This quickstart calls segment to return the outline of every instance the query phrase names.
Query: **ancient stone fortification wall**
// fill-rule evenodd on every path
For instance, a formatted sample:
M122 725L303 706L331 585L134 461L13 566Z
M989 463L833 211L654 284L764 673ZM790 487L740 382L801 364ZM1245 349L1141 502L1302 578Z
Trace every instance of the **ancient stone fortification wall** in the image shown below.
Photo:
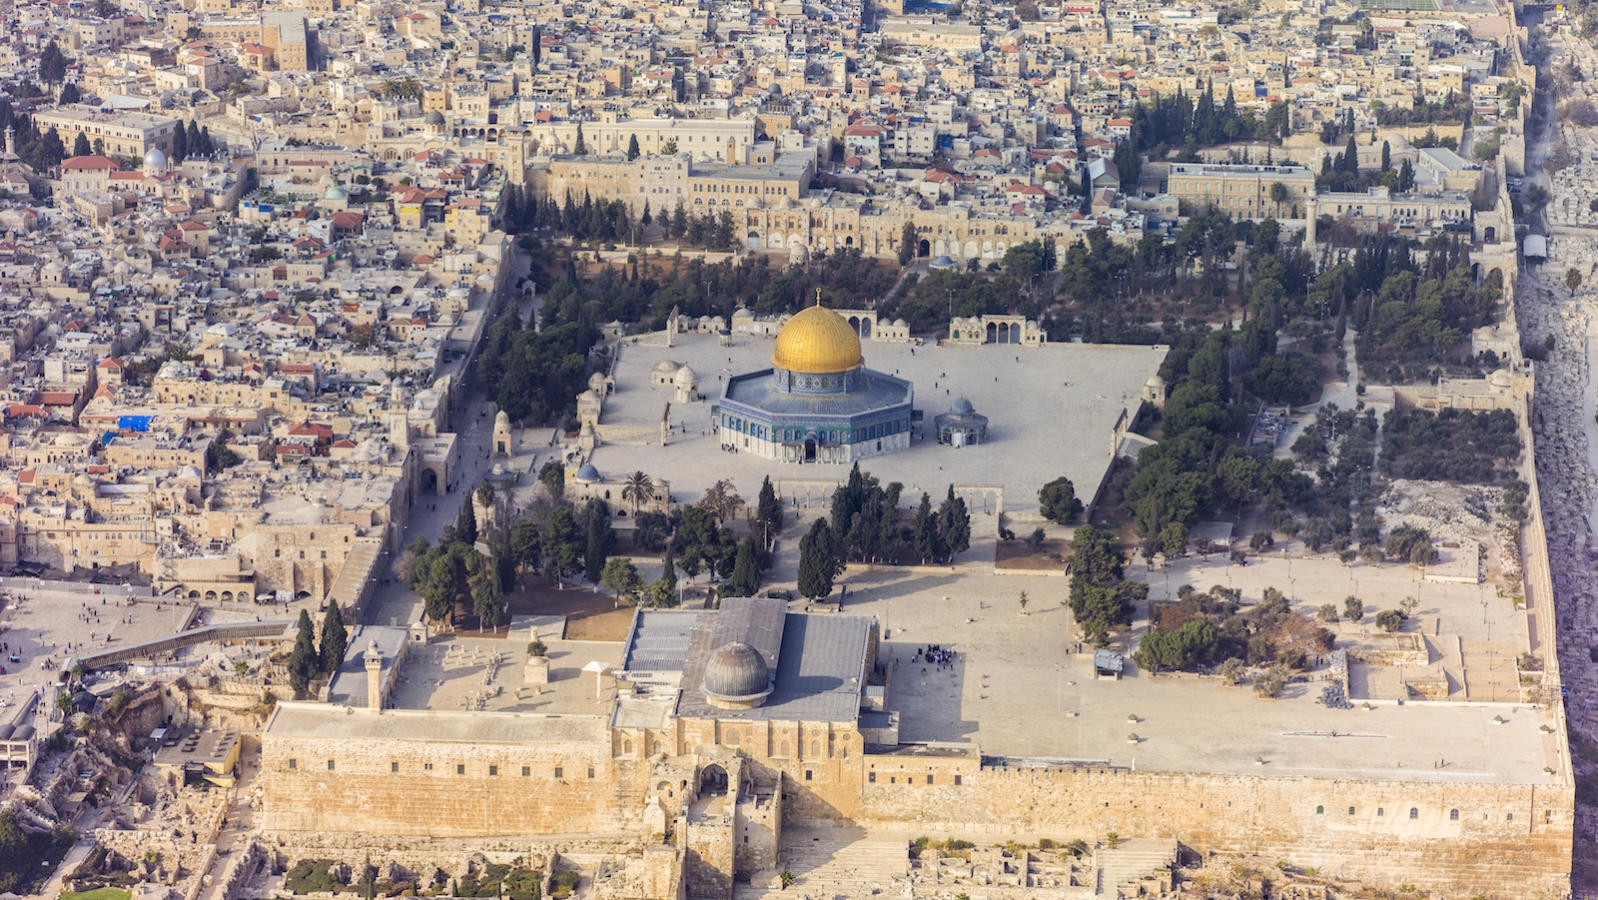
M980 767L971 759L867 759L868 783L864 786L862 824L925 829L930 836L963 834L982 829L1057 838L1172 837L1203 851L1251 852L1391 886L1407 883L1470 895L1513 897L1563 896L1568 887L1573 821L1573 793L1568 787L1527 785L1453 784L1093 770Z
M729 815L710 822L686 824L683 840L685 849L684 877L688 895L698 898L731 898L733 890L734 852L734 829Z
M618 786L633 781L612 762L607 741L599 734L592 741L510 745L428 741L424 728L415 740L383 741L270 736L263 744L262 775L267 831L344 832L460 837L491 834L610 833L620 829L634 810L642 786L619 793ZM625 810L618 802L618 793L630 794Z

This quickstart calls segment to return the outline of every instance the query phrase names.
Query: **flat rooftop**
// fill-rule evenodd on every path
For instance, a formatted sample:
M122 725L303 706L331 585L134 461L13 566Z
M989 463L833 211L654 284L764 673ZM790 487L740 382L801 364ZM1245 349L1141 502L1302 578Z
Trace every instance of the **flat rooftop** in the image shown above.
M621 642L571 641L545 637L546 655L550 662L549 682L540 689L526 683L525 671L531 632L513 627L509 638L436 638L422 645L410 644L396 680L390 702L396 710L469 711L605 716L615 695L614 679L605 675L596 691L596 675L582 670L590 663L599 662L613 670L620 668L624 646Z
M911 501L923 490L939 497L950 483L1002 487L1007 511L1036 511L1038 488L1062 474L1072 479L1080 496L1091 496L1112 460L1111 432L1123 409L1135 410L1144 385L1166 356L1166 347L1065 344L920 347L866 340L862 347L866 367L912 382L922 437L907 450L866 459L860 467L885 482L900 481ZM669 349L658 332L623 344L614 375L616 391L606 399L600 422L601 442L591 460L603 475L641 470L668 479L679 502L694 499L720 478L732 479L746 498L752 498L762 478L805 480L843 480L849 471L842 465L783 463L723 451L711 428L711 409L729 378L769 368L774 338L750 335L732 335L726 347L715 334L679 334ZM987 443L957 449L937 444L932 421L963 395L989 420ZM671 405L673 432L666 447L659 446L659 423L673 388L651 385L652 370L663 359L688 365L698 373L704 401Z
M566 742L606 742L609 728L603 718L589 716L558 716L506 713L471 713L428 710L387 710L380 713L310 702L279 702L264 731L278 736L349 740L409 740L436 743L503 743L532 744Z

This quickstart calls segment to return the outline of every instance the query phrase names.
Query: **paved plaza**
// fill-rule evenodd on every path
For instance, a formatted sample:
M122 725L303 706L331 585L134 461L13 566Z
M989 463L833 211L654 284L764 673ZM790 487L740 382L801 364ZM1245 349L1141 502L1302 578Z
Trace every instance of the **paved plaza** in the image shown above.
M1043 345L919 346L864 341L865 366L913 381L916 409L924 415L910 450L867 459L860 467L885 481L901 481L909 498L925 491L939 497L950 483L1001 488L1006 512L1036 512L1038 487L1063 474L1071 479L1080 497L1091 497L1112 460L1112 431L1123 410L1135 410L1145 383L1165 358L1166 347L1065 344ZM669 349L659 333L623 345L615 371L616 392L607 399L600 421L601 444L591 462L607 476L640 470L668 479L679 502L692 500L718 479L728 478L750 499L764 476L796 483L838 481L848 476L842 465L779 463L722 450L720 438L711 433L711 411L728 376L769 367L774 339L737 334L725 346L717 335L680 334ZM988 443L956 449L936 444L932 421L963 395L989 420ZM685 364L697 371L703 401L671 405L672 433L665 448L660 446L659 428L672 388L651 386L651 370L663 359Z
M1227 687L1210 678L1132 674L1120 681L1094 680L1090 653L1078 653L1063 600L1069 583L1063 578L963 574L958 577L903 570L851 571L844 577L851 590L846 614L877 616L889 633L882 649L897 665L890 689L890 706L901 713L901 739L911 742L946 741L975 743L988 755L1090 760L1159 770L1479 781L1558 781L1543 768L1560 769L1556 738L1541 729L1553 721L1547 712L1522 705L1376 701L1370 709L1334 710L1317 702L1324 681L1291 684L1281 700L1259 699L1249 687ZM1280 583L1268 564L1234 568L1233 581L1253 601L1265 584ZM1330 602L1317 585L1327 574L1304 572L1306 560L1293 561L1302 606ZM913 660L916 650L930 643L957 651L954 666L944 669ZM1402 581L1403 567L1359 573L1364 590ZM1424 585L1420 617L1442 613L1441 594ZM1192 574L1205 586L1225 576L1195 563ZM1348 593L1346 577L1323 586L1339 600ZM1030 596L1025 615L1017 599L1023 590ZM1172 571L1172 591L1179 583L1179 569Z
M37 689L51 703L64 664L70 657L160 637L182 631L195 612L193 604L148 597L149 589L30 579L7 579L8 586L0 588L4 607L0 612L0 639L7 646L0 659L5 671L0 677L0 724L7 723L23 701ZM204 624L245 619L242 613L205 610Z

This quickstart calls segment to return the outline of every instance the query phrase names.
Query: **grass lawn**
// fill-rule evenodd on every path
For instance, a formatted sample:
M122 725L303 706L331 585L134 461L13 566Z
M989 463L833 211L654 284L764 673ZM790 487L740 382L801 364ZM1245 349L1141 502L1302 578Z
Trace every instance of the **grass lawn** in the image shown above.
M125 889L106 887L90 891L61 894L59 900L131 900L131 892Z

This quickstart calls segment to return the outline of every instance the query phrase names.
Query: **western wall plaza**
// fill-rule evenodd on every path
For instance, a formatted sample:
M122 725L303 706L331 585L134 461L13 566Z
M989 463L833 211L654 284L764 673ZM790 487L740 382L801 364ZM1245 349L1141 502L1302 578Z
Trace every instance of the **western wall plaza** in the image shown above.
M613 900L1598 899L1598 4L1492 0L695 0L613 3L468 0L0 0L0 900L330 900L384 897Z

